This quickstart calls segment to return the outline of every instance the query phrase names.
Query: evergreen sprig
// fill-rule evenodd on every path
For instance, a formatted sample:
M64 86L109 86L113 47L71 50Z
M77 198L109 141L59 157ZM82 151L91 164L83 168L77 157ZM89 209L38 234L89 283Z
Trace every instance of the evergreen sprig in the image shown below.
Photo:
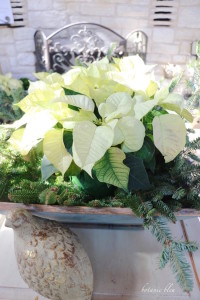
M166 222L163 217L161 218L155 216L155 211L153 208L153 204L149 201L145 202L140 195L135 196L133 197L129 196L129 205L136 214L140 217L144 217L144 227L150 230L152 234L163 247L162 253L160 259L160 268L163 268L169 263L172 270L175 275L177 281L183 290L189 293L193 287L192 272L189 264L184 256L183 252L187 251L194 252L199 248L195 242L189 242L175 241L172 236L171 232L168 227Z

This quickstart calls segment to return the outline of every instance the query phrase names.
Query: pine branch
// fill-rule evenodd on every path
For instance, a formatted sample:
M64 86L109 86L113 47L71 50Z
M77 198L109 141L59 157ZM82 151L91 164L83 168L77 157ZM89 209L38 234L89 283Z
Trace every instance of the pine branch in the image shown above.
M195 242L189 241L191 242L184 242L180 241L180 242L173 241L172 244L173 248L177 249L179 251L184 251L193 252L197 250L198 248L198 244Z
M171 234L164 221L155 219L153 218L146 223L152 234L156 237L157 241L161 243L164 248L160 260L160 268L164 268L169 261L170 265L178 283L185 292L190 292L193 287L193 283L191 270L190 266L187 262L183 254L183 251L188 251L192 252L197 250L197 244L193 242L189 243L181 242L176 242L172 240Z
M170 84L169 88L169 92L172 93L177 85L179 84L183 76L183 70L177 77L173 78Z
M166 266L169 261L170 257L170 251L169 247L163 247L163 250L160 257L160 264L159 262L160 269L162 269Z
M181 242L177 242L173 240L172 235L166 223L163 219L157 217L153 217L150 213L152 211L152 207L151 202L146 205L146 201L145 203L139 195L138 200L140 201L142 208L143 206L144 227L148 228L153 235L154 235L158 242L162 243L163 249L160 259L160 267L164 268L169 261L171 268L175 276L177 281L183 290L189 293L193 287L192 275L191 271L190 266L187 262L183 254L184 251L188 251L192 252L197 250L197 246L195 242L189 243Z
M176 223L176 218L174 213L172 209L170 209L170 207L165 203L161 200L155 201L153 198L152 202L153 206L157 209L156 210L166 217L174 223Z
M187 262L184 255L183 255L182 251L178 251L173 245L170 248L170 265L176 278L177 282L184 291L188 293L193 290L193 283L192 274L190 266Z

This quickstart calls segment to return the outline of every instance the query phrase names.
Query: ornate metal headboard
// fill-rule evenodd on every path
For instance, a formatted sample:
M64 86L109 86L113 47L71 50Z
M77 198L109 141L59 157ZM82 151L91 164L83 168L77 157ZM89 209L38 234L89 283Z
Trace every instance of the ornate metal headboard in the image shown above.
M133 38L129 44L129 49L127 52L127 40L114 31L102 25L94 23L81 22L68 25L56 31L47 37L45 35L42 31L36 31L34 38L35 42L36 66L36 71L48 71L52 70L61 73L65 72L79 61L81 63L86 63L101 59L106 56L109 50L114 44L114 49L112 53L113 57L121 57L129 54L129 50L132 54L135 50L132 46Z
M47 37L45 35L42 31L36 31L34 38L35 40L36 67L36 71L47 71L52 70L61 73L65 72L79 60L81 63L90 62L103 58L107 53L112 44L116 44L114 51L114 56L120 57L126 54L126 39L125 39L117 33L106 27L98 24L82 22L83 23L76 23L68 25L58 30Z

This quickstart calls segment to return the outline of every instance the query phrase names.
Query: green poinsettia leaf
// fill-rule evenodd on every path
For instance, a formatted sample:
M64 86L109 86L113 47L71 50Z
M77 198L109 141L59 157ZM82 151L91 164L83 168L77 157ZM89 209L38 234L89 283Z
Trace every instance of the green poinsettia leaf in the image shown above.
M164 114L166 115L162 115L155 117L152 123L153 127L153 133L154 143L157 149L161 152L165 159L165 163L172 161L184 148L186 141L186 129L185 124L183 120L180 116L176 115L168 114Z
M145 168L148 169L154 174L156 166L156 160L154 155L151 160L147 162L148 161L144 161Z
M67 88L63 88L65 93L65 95L81 95L81 94L77 92Z
M143 160L140 157L136 157L133 153L129 153L127 154L126 155L126 160L125 158L124 163L128 168L129 166L130 171L128 184L128 188L129 192L141 190L145 190L149 188L150 188L150 184L149 180L148 175L144 166Z
M65 173L65 178L72 176L78 176L80 174L81 170L75 163L76 162L72 161L69 167Z
M44 181L48 179L50 176L58 171L47 158L44 154L41 165L42 180L44 180Z
M73 135L73 157L75 162L79 167L87 172L91 177L91 171L94 165L98 160L102 158L106 151L111 147L113 140L114 134L112 129L108 126L96 126L92 123L88 121L85 121L78 123L74 126Z
M97 178L100 182L104 182L118 187L121 188L126 191L128 190L128 186L129 174L130 170L123 162L126 156L125 155L123 151L118 148L114 147L111 147L99 161L95 164L94 169Z
M152 141L149 137L146 136L144 140L144 142L142 148L138 151L133 154L138 157L139 157L146 163L150 162L152 159L154 155L155 151L155 147Z
M45 135L43 142L43 150L44 154L47 158L54 166L57 169L64 175L64 174L69 167L72 161L72 156L67 151L64 144L63 139L63 129L50 129Z
M72 131L64 131L63 136L63 141L66 148L68 152L72 155L72 149L73 139L73 135Z

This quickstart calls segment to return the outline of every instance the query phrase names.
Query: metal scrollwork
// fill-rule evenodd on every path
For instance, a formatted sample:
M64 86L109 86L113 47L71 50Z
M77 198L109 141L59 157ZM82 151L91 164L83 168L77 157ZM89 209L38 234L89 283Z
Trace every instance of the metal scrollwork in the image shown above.
M87 29L85 25L84 28L78 31L78 33L72 36L71 39L72 42L74 46L73 45L72 51L74 51L78 53L85 53L89 51L91 51L95 49L100 49L105 46L105 44L103 40L95 33L90 30Z
M87 64L97 60L99 60L106 56L113 44L116 44L110 57L121 57L127 54L126 51L126 40L118 34L105 26L93 23L86 23L82 23L70 24L53 33L46 38L44 34L40 31L37 31L35 35L36 54L37 64L37 71L52 70L60 73L64 73L78 62L80 64Z
M65 47L67 46L61 46L60 43L56 42L54 45L52 41L51 42L50 40L49 45L50 64L52 70L59 73L63 73L65 72L73 66L75 61L75 53L70 50L72 49Z

